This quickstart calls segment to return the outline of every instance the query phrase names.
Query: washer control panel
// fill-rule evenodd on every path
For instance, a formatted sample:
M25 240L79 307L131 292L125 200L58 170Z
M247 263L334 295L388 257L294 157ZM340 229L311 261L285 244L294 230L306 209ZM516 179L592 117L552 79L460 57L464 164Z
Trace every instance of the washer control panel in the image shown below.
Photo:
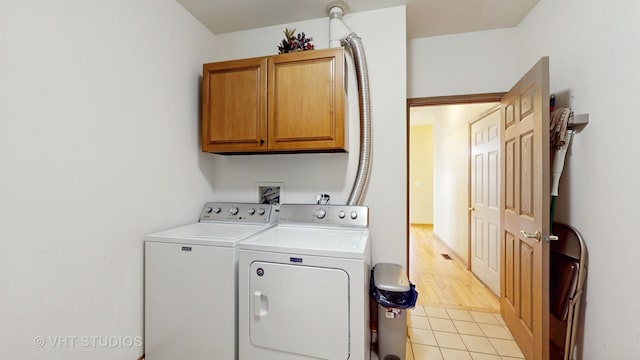
M202 222L213 222L215 221L230 222L268 224L275 223L276 219L274 205L269 204L247 203L215 202L207 202L203 207L199 220Z
M362 206L336 205L296 204L283 204L280 206L278 224L307 224L333 226L363 228L367 228L369 223L368 214L368 207Z

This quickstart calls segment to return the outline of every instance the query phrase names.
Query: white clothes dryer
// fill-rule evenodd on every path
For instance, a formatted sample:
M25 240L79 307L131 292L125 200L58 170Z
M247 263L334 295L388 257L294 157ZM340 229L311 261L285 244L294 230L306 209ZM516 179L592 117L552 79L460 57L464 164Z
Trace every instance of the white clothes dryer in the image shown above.
M145 236L145 296L144 300L145 358L149 360L168 360L237 359L237 250L240 242L275 225L276 217L273 206L266 204L224 203L205 203L198 222Z
M369 359L370 342L368 289L370 273L370 255L368 221L368 208L359 206L282 204L280 208L278 225L239 244L239 359L247 360L358 359Z

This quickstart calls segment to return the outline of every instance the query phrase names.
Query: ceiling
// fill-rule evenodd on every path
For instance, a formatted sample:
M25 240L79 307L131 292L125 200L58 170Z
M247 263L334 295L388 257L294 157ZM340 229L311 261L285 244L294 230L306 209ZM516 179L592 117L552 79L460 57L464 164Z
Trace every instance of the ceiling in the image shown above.
M407 35L408 39L512 27L517 26L539 0L348 0L349 12L359 12L402 5L407 6ZM325 0L176 0L214 34L219 34L314 19L327 16L327 6L337 1Z

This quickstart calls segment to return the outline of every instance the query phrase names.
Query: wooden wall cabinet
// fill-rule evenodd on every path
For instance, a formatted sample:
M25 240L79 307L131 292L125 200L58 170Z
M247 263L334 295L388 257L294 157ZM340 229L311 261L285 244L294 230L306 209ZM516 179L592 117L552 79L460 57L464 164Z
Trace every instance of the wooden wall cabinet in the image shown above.
M202 151L219 153L333 152L346 150L346 118L347 110L344 50L339 48L292 53L258 58L211 63L203 65L202 95Z

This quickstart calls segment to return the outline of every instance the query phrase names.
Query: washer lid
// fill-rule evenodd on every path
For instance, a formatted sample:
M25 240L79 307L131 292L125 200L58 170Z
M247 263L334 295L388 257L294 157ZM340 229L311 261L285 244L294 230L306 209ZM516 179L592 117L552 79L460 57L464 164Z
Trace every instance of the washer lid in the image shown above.
M368 259L369 243L369 229L316 228L318 227L288 226L279 225L239 244L240 249L293 254L309 255L356 259Z
M151 241L178 243L187 243L197 245L221 246L230 247L237 246L239 242L253 235L263 231L273 226L270 224L244 224L230 223L208 222L199 222L184 226L170 229L151 234L146 236L144 240Z

